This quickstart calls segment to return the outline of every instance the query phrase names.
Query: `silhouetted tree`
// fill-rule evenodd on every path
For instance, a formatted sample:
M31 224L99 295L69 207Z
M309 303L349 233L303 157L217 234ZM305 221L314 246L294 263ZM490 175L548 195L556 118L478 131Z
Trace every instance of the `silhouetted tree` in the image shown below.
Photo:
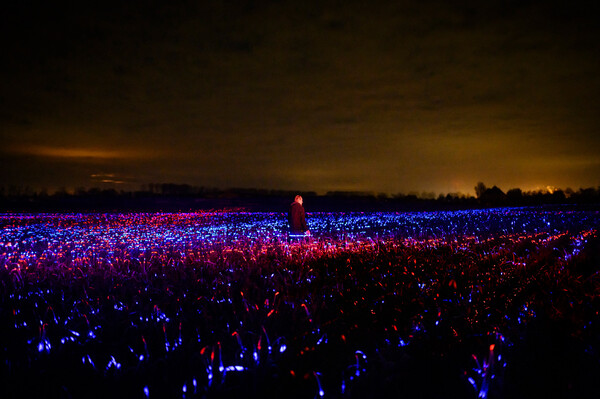
M478 182L476 186L474 187L477 199L478 198L480 198L485 192L487 188L483 182Z
M594 199L597 199L597 193L595 189L593 188L580 188L580 189L577 194L577 195L581 202L589 203L594 201Z
M565 194L562 190L558 189L553 192L551 196L552 198L552 202L557 204L564 203L566 198Z
M505 193L501 189L496 186L491 187L493 188L486 189L484 193L479 198L482 203L488 205L503 205L506 201L507 197Z
M569 187L568 186L565 190L565 196L568 198L572 197L574 194L575 193L573 189Z
M507 198L511 204L515 205L520 204L523 202L523 194L521 189L519 188L514 188L509 190L508 190L506 194Z

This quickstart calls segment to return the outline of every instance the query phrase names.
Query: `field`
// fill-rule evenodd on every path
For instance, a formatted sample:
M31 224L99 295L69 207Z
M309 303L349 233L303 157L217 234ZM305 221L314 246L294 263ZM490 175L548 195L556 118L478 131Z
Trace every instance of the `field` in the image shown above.
M412 213L308 213L307 221L314 236L301 240L288 240L284 215L276 213L221 212L128 214L0 214L0 397L186 397L408 398L595 397L600 386L600 287L599 240L600 212L593 209L555 207Z

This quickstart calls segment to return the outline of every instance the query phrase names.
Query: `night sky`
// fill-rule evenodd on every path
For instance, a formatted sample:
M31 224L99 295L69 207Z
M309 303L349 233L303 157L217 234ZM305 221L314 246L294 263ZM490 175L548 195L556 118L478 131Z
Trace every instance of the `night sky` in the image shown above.
M143 184L168 182L220 188L239 187L325 192L337 190L393 193L471 193L478 180L505 190L517 187L528 190L550 186L575 189L600 186L600 8L596 2L566 1L320 1L192 1L12 2L1 13L2 74L0 120L0 186L20 185L38 189L89 187L136 189Z

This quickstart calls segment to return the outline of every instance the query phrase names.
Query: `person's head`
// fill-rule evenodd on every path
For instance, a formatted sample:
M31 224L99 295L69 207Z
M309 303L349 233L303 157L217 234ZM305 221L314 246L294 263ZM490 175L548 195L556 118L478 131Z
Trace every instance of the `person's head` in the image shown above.
M303 199L300 195L296 195L295 199L294 201L299 203L301 206L303 203Z

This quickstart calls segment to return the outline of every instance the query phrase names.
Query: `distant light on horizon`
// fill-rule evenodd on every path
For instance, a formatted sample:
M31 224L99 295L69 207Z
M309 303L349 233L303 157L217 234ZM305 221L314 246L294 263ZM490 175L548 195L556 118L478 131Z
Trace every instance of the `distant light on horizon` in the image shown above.
M131 158L136 156L133 153L124 151L118 151L101 149L81 148L53 147L39 146L34 147L26 148L21 148L16 151L17 152L31 155L40 156L62 158L97 158L101 159L112 158Z
M122 148L115 150L116 149L98 147L94 146L86 147L54 146L36 145L31 146L15 146L8 148L8 152L18 155L30 155L38 157L71 159L76 160L91 159L104 160L108 159L123 160L151 160L162 157L158 151L150 151L143 149Z

